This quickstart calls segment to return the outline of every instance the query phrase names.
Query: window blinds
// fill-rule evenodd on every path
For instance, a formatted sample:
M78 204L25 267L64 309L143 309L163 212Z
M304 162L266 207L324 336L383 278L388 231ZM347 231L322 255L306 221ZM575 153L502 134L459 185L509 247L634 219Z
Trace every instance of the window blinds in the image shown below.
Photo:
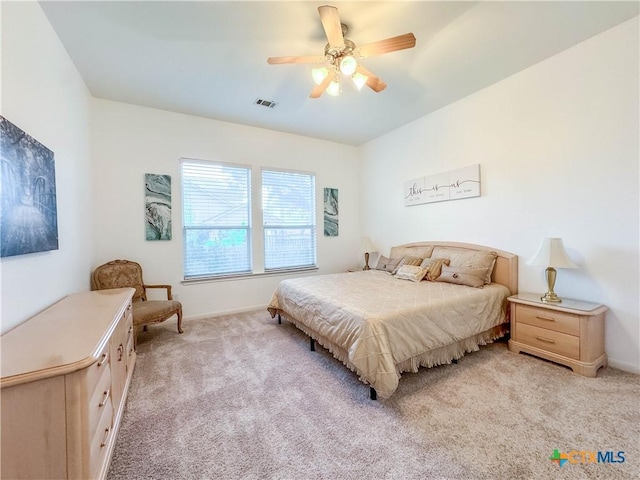
M316 266L316 223L315 200L315 176L311 174L269 170L263 169L262 174L262 197L265 271Z
M250 192L251 172L250 168L216 163L182 160L184 267L184 279L197 277L247 273L251 273L251 257Z

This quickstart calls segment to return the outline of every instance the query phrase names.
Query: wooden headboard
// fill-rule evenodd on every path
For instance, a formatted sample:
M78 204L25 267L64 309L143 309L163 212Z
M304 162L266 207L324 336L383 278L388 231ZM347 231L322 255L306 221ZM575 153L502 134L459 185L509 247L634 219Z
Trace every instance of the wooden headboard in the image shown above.
M489 251L494 252L498 255L496 261L492 275L492 281L507 286L511 292L512 295L518 293L518 255L497 249L485 246L465 243L454 242L426 241L400 245L396 246L405 249L410 249L414 247L417 249L428 246L452 248L470 251Z

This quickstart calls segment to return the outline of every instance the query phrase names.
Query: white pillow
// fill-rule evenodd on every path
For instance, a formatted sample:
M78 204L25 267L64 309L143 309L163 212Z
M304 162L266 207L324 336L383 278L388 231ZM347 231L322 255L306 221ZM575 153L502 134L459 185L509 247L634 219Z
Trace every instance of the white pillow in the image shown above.
M425 276L427 272L427 268L423 268L419 266L407 265L402 265L398 270L394 276L397 278L402 279L409 280L415 282L420 282Z

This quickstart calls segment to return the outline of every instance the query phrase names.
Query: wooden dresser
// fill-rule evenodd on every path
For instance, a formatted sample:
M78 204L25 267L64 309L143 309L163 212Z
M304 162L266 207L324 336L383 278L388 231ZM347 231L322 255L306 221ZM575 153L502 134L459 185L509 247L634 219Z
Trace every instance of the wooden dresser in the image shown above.
M22 479L100 479L106 476L136 359L131 303L134 288L123 288L70 295L1 336L1 478Z
M590 377L595 377L599 368L607 366L607 358L604 348L604 318L607 307L599 304L564 298L561 303L546 303L541 301L539 294L521 293L508 298L511 305L511 337L508 348L515 353L525 352L570 367L575 373Z

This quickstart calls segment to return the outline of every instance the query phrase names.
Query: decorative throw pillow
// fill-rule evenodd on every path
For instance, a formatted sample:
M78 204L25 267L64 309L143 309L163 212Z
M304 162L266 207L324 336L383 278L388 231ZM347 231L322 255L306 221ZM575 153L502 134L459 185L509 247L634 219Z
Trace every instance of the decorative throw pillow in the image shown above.
M497 253L493 251L476 250L475 251L462 248L448 247L435 247L432 258L443 257L451 258L450 267L476 269L485 268L484 283L487 284L491 283L491 276L497 257Z
M432 256L432 252L434 248L432 245L424 245L420 246L397 246L391 247L390 252L390 258L400 258L406 256L410 256L424 258L428 258Z
M449 267L445 265L442 269L441 275L435 281L469 286L479 288L483 288L485 283L484 277L485 279L486 269L484 268L472 269L456 267Z
M439 277L441 273L442 266L451 264L449 258L431 258L429 259L424 259L420 266L427 269L426 280L433 281Z
M392 259L382 256L380 256L375 269L380 270L386 271L390 273L394 273L399 263L401 262L402 258L398 258Z
M400 267L405 265L414 266L420 266L423 260L422 258L410 256L403 256L400 262L393 273L395 275Z
M423 279L427 272L427 269L419 266L411 265L401 265L395 275L396 278L408 280L415 282L419 282Z

